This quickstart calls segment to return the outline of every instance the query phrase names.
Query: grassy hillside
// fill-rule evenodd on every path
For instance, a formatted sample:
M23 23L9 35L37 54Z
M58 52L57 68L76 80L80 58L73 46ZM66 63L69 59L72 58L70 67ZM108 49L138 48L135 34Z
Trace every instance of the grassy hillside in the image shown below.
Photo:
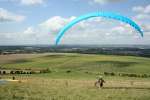
M37 74L29 75L31 74L20 75L22 74L17 75L13 75L17 80L21 80L21 82L10 82L3 84L0 83L0 100L150 100L150 79L148 78L121 77L117 76L103 76L106 82L103 89L98 88L93 85L96 80L97 73L102 73L106 71L109 72L116 72L133 73L144 74L142 73L150 74L150 59L141 57L124 56L102 55L98 55L76 54L23 54L19 55L0 55L0 66L4 68L17 68L21 69L30 68L48 68L53 72L44 74ZM1 75L0 77L5 79L12 78L12 75Z
M70 70L73 72L90 72L95 73L108 71L106 72L117 72L136 73L141 73L139 74L145 73L149 74L150 70L150 59L148 58L138 57L126 56L122 56L104 55L96 55L78 54L45 54L35 55L26 54L22 55L18 55L14 56L14 55L7 57L9 58L8 60L4 57L1 56L0 63L1 66L7 68L49 68L53 71L61 72L64 71ZM5 61L3 60L4 58L5 60Z

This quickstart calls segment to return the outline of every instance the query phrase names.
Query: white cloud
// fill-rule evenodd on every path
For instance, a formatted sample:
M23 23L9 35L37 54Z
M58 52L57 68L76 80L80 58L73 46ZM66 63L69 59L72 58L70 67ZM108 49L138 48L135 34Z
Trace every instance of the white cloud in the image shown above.
M36 32L36 30L31 26L32 27L28 27L26 30L25 29L23 33L26 34L35 34Z
M25 18L25 16L15 14L6 10L7 9L0 8L0 22L10 22L14 21L19 22L24 20Z
M120 26L112 28L112 31L122 33L126 30L123 28L125 27Z
M64 18L60 16L56 16L52 17L38 25L42 28L48 30L54 33L54 32L56 33L67 24L76 18L75 16L72 16L68 18ZM110 20L109 22L105 22L102 18L92 18L84 21L80 21L82 22L75 24L77 25L73 26L73 29L77 31L77 30L81 31L89 28L86 27L90 27L90 29L92 29L96 27L95 24L100 23L101 25L105 25L109 23L110 25Z
M91 0L94 2L99 4L103 4L115 2L126 1L124 0Z
M144 33L144 39L147 38L149 38L150 34L150 22L149 24L150 16L150 5L146 5L148 6L136 6L132 8L133 11L137 13L137 15L133 17L136 21L137 23L138 21L138 23L142 29Z
M139 33L137 32L129 25L124 24L116 21L108 20L100 18L91 18L91 19L84 21L81 22L72 27L71 29L67 31L61 41L61 43L76 43L80 44L85 43L89 44L89 43L93 44L100 43L112 43L109 41L115 41L117 38L119 42L120 41L121 41L121 39L125 38L128 40L127 38L131 37L130 39L132 40L134 36L136 36L140 37L141 36L137 34ZM51 18L50 18L46 21L39 25L43 27L41 28L45 28L48 30L56 37L57 34L60 30L62 28L68 23L76 17L64 18L59 16L55 16ZM127 41L122 41L124 42L120 42L121 43L125 42ZM54 39L53 42L54 44ZM117 24L114 24L115 23Z
M146 32L150 32L150 23L148 24L142 24L141 26L144 31L144 34Z
M44 2L44 0L21 0L21 4L26 5L34 5L43 4Z
M44 4L46 0L0 0L0 2L6 2L10 3L8 2L18 3L24 5L29 5L27 6L35 5L39 5Z
M136 12L141 13L150 14L150 5L148 5L144 7L142 6L137 6L133 7L133 9L132 10Z
M68 21L68 19L63 18L59 16L55 16L51 18L41 24L41 26L42 26L47 29L50 29L51 31L55 31L63 27Z
M147 19L150 19L150 15L148 14L139 14L135 16L135 19L141 20L145 19L143 20Z
M145 30L147 30L147 33L144 33L144 39L140 39L140 35L129 25L121 23L116 21L112 21L104 19L94 18L95 19L90 19L79 23L66 32L62 39L60 44L118 44L116 43L123 44L134 44L139 43L139 44L149 43L150 41L150 39L147 37L150 36L150 32L148 32L150 29L149 25L147 24L141 27ZM5 36L1 36L0 38L4 38L2 39L4 40L0 39L0 43L15 43L14 41L18 41L16 43L25 44L55 44L55 39L57 34L60 30L63 27L72 20L77 17L74 17L64 18L59 16L55 16L53 17L52 17L47 20L36 26L31 26L26 28L24 31L12 34L8 33L9 34L5 33ZM5 37L5 41L4 39Z
M131 9L135 12L141 12L139 13L143 12L144 8L140 6L135 6L137 7L134 7Z
M42 27L53 32L55 32L59 30L72 20L76 18L76 17L73 16L69 18L63 18L59 16L55 16L51 18L50 18L39 25Z
M136 6L132 8L133 11L137 13L138 13L135 17L135 19L140 20L144 20L142 19L146 20L144 19L150 19L150 5L148 5L144 7L142 6Z

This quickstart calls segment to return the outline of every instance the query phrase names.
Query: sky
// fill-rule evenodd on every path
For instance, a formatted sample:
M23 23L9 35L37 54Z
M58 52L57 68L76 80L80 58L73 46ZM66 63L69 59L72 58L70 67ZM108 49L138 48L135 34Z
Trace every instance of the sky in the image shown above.
M32 45L47 44L51 45L55 44L55 40L58 33L63 27L71 21L80 16L86 14L94 12L101 11L114 12L128 17L137 23L142 29L144 33L143 39L136 30L130 26L124 23L115 20L98 17L89 19L81 22L77 24L67 31L61 40L60 44L72 44L76 45L80 44L84 45L85 44L95 45L114 44L137 44L150 45L150 0L0 0L0 45Z

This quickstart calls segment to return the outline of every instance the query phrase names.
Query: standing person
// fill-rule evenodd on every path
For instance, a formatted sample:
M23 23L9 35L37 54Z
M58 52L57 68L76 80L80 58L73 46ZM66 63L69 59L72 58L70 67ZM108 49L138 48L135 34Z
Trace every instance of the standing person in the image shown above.
M105 82L102 76L99 76L97 81L95 82L95 86L97 86L97 83L101 89L102 88L104 83L105 83Z

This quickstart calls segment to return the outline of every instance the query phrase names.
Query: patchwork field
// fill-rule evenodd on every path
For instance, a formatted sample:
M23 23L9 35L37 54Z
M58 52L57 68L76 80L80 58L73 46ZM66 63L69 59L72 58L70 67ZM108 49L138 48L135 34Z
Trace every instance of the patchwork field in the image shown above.
M99 55L77 54L66 54L62 53L58 54L55 53L51 54L45 53L47 54L27 54L5 55L0 55L0 67L7 69L38 69L47 68L51 71L48 73L36 74L2 75L1 76L2 79L11 79L13 75L20 82L9 82L0 84L0 100L150 100L150 78L121 77L119 76L104 76L103 74L104 72L125 73L146 74L150 74L150 58L137 57L127 56L103 55ZM95 82L98 75L103 75L106 82L104 85L104 88L101 89L94 86L94 82Z

